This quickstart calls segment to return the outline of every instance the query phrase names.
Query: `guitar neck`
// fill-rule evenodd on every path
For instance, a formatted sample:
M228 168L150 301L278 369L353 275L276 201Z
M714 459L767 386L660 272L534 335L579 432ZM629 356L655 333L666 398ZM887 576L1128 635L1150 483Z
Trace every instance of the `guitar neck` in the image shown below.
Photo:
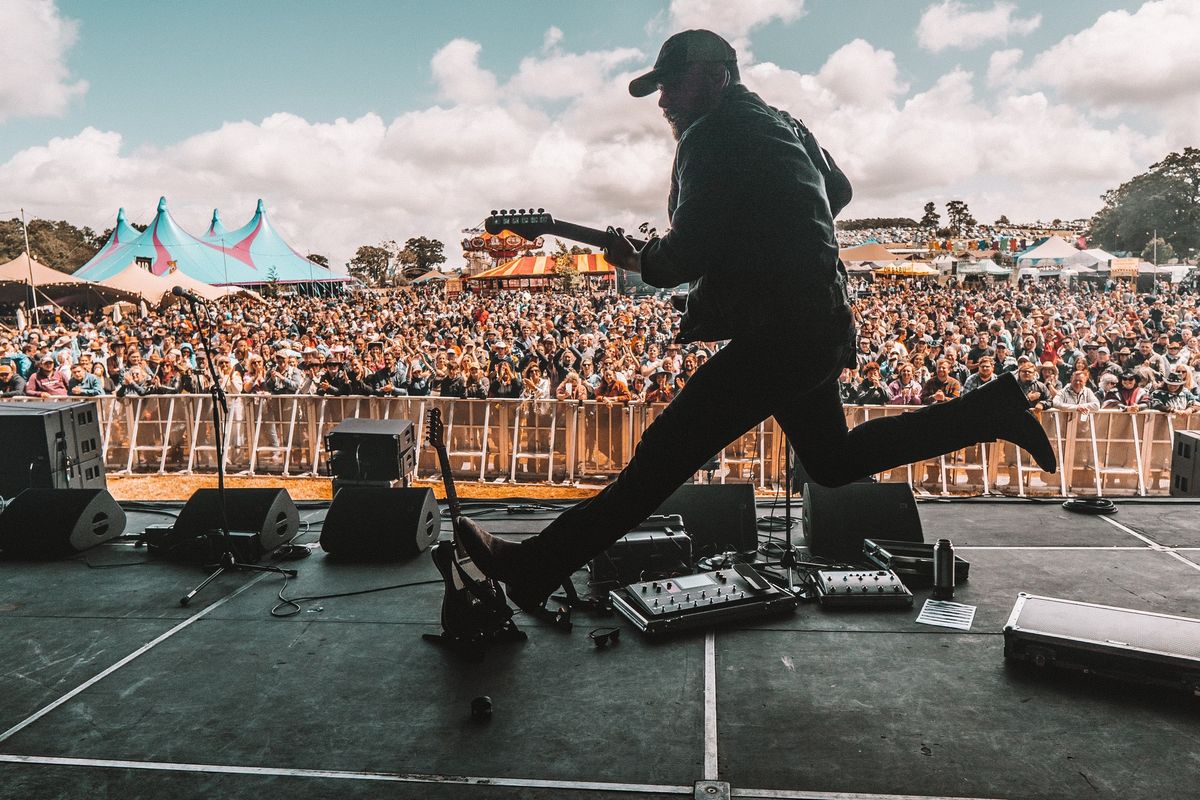
M609 242L611 236L607 231L576 224L559 220L555 220L552 226L548 226L547 233L591 245L600 248L605 248ZM638 250L647 243L642 240L630 239Z
M436 447L450 518L454 520L461 516L461 507L456 491L451 469L447 448L443 444Z

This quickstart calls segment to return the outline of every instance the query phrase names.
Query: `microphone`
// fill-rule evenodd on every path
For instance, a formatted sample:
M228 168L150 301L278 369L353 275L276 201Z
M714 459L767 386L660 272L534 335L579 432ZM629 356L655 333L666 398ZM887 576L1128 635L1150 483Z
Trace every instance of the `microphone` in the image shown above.
M193 303L204 303L204 299L197 295L193 292L188 290L181 286L177 285L172 288L172 294L177 297L181 297L186 299Z

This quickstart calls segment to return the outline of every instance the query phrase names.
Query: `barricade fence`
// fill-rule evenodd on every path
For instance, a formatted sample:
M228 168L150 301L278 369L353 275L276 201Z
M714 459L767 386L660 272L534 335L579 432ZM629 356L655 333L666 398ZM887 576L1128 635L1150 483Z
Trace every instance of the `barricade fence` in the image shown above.
M338 397L242 395L229 397L229 415L223 420L227 473L251 476L319 476L328 474L324 438L343 418L412 419L418 441L423 443L428 409L441 409L448 451L456 479L489 482L576 484L605 483L627 463L643 431L665 406L546 400L473 400L431 397ZM875 476L885 482L907 481L917 493L937 495L998 494L1021 496L1090 495L1165 495L1169 493L1173 431L1200 429L1200 415L1109 411L1085 413L1056 411L1037 413L1058 454L1059 473L1042 473L1025 452L1006 442L985 443L935 459L902 466ZM190 394L96 398L103 435L103 457L108 474L172 474L215 473L217 460L209 396ZM772 417L724 448L696 477L699 481L753 483L759 490L782 490L786 478L785 437ZM846 406L847 423L852 427L873 418L912 410L896 406ZM431 481L439 476L436 454L424 445L419 449L416 478Z

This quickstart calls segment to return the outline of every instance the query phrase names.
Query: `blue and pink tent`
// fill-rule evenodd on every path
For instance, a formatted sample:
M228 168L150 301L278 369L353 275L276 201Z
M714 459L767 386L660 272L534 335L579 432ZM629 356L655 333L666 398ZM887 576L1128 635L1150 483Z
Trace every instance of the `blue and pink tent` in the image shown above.
M270 225L262 200L258 201L256 212L248 223L235 231L226 231L215 209L212 222L203 237L195 237L181 228L171 217L165 197L160 199L156 216L146 231L139 234L124 222L123 211L118 215L118 227L103 248L90 260L74 273L75 277L98 282L117 274L133 262L144 259L153 275L168 275L177 270L195 279L211 285L257 286L272 282L298 284L343 282L349 279L310 261L287 244ZM123 222L128 230L121 234Z

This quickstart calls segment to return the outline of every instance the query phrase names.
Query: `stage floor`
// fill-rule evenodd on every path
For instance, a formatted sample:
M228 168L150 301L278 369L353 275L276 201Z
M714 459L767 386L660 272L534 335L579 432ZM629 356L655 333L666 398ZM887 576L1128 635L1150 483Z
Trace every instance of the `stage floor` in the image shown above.
M618 646L593 648L587 630L623 619L576 613L574 632L564 634L518 615L529 641L495 647L481 664L466 662L420 639L439 630L440 582L305 603L292 618L272 618L281 578L237 573L221 577L185 609L177 600L205 574L201 568L152 559L128 542L107 544L62 562L0 564L0 798L479 798L863 798L867 797L1154 798L1191 796L1200 782L1199 701L1184 694L1130 687L1100 679L1005 667L1001 630L1020 591L1200 618L1200 504L1122 501L1115 517L1076 516L1054 502L1013 500L921 501L925 538L951 537L972 568L955 600L979 607L969 633L915 623L928 591L917 591L913 610L832 612L808 603L791 615L648 641L626 623ZM337 564L316 549L285 588L289 596L325 595L438 578L428 556L386 565ZM490 513L480 520L496 532L537 532L551 516ZM324 510L306 506L301 542L316 542ZM495 714L487 723L470 719L470 701L489 694ZM167 521L157 512L133 511L129 530Z

